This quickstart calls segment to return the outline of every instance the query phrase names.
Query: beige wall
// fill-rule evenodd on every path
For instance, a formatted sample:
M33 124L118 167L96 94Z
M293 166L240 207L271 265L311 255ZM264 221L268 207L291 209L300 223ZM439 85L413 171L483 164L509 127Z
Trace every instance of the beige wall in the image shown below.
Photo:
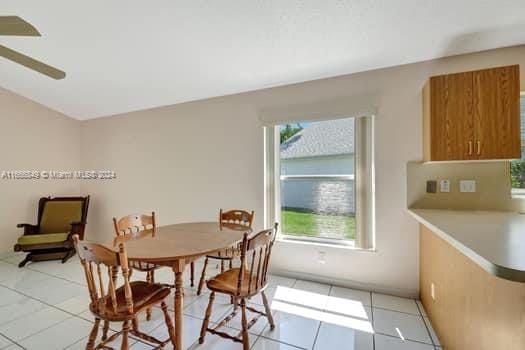
M80 140L80 122L6 90L0 87L0 173L5 170L75 170L79 168ZM0 252L12 249L17 237L22 231L16 228L16 223L36 223L37 202L40 197L51 195L75 195L79 193L79 184L73 180L0 180Z
M493 162L449 163L432 163L410 162L407 166L407 204L410 208L433 209L451 209L464 210L468 209L485 210L514 210L511 191L509 165L508 161ZM459 186L459 180L476 180L476 193L460 193ZM426 193L426 180L438 180L438 193ZM450 179L450 192L445 193L439 192L439 180Z
M326 101L360 101L359 109L365 109L362 96L375 105L377 112L375 123L376 223L376 250L372 252L302 244L278 243L273 256L273 270L349 286L360 286L402 295L418 295L418 225L407 213L406 162L422 158L421 88L430 75L518 63L525 67L525 46L516 47L373 71L142 111L82 122L77 122L2 90L0 124L1 168L75 168L116 170L118 179L111 181L82 181L80 191L92 195L87 231L88 239L105 240L112 236L111 217L138 211L156 210L160 224L194 220L215 220L219 207L241 207L256 210L256 227L262 226L264 189L263 184L264 165L263 131L259 116L263 111L296 110L310 105L318 116L331 107ZM14 225L21 221L31 221L34 217L34 202L40 195L68 193L78 190L74 183L50 182L2 182L0 203L1 249L9 249L17 234ZM325 265L316 262L319 251L325 252ZM31 140L20 143L26 133L33 135ZM525 72L522 67L522 83Z
M263 151L262 131L253 118L244 118L254 113L241 105L223 102L218 99L133 113L126 116L97 119L82 124L82 163L85 169L105 169L117 171L117 180L104 182L98 181L81 183L84 191L92 195L91 210L88 227L89 238L103 241L112 235L111 218L135 212L155 210L160 225L184 221L217 219L219 207L239 207L250 208L256 211L256 216L260 221L263 210L263 169L262 165Z
M142 111L82 122L82 165L86 168L116 170L118 179L112 182L83 182L82 189L93 196L88 228L89 238L102 240L112 236L110 216L119 216L130 212L156 210L161 224L183 221L215 219L219 207L242 207L255 210L257 228L263 223L263 134L259 112L303 105L314 106L318 115L327 100L354 99L368 95L378 111L375 124L376 218L376 252L368 252L303 244L278 243L273 258L273 270L349 285L368 287L404 295L416 295L418 290L418 245L417 224L406 212L406 162L422 159L422 87L426 79L431 75L518 63L525 67L525 46L521 46L362 73ZM318 251L325 251L325 264L317 263ZM522 68L522 82L525 76Z

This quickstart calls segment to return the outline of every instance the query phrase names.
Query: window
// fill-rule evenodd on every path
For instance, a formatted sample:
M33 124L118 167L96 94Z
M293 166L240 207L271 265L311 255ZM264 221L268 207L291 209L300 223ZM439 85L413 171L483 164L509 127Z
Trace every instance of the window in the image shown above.
M521 122L521 160L514 160L510 162L510 170L511 178L512 194L518 196L525 196L525 92L522 92L520 100Z
M269 202L272 204L266 207L271 213L268 221L277 220L280 224L281 238L292 240L304 240L325 243L348 245L363 248L370 248L373 244L371 235L373 223L372 216L372 128L372 117L362 117L310 122L296 122L267 127L267 177L273 181L267 181Z

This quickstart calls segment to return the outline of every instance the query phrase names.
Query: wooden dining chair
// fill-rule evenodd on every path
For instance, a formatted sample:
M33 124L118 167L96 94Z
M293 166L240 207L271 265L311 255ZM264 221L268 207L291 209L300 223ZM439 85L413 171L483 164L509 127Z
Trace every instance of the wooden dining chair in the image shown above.
M276 223L273 228L261 231L253 236L245 232L241 246L241 263L239 268L232 268L218 275L207 281L207 287L211 291L199 339L200 344L204 343L205 337L207 332L242 343L244 350L249 350L249 340L248 331L257 321L262 316L267 317L271 330L275 328L274 322L265 291L268 285L267 276L271 253L279 225ZM219 330L235 317L239 311L239 307L234 307L233 312L212 328L208 326L213 307L215 292L229 295L235 299L235 305L240 305L242 320L242 330L236 337ZM254 296L261 293L265 311L260 311L246 305L246 299ZM251 321L247 320L246 309L257 314Z
M122 334L121 350L128 350L128 335L130 334L156 345L155 349L162 349L170 340L175 346L175 331L165 301L166 297L170 294L170 288L163 285L139 281L129 282L130 269L124 242L119 244L119 253L115 252L101 245L80 240L77 234L73 238L75 246L85 273L90 299L89 309L95 317L95 323L89 336L86 350L101 349L113 349L107 345ZM170 338L163 341L139 331L137 319L139 313L144 312L159 303L161 307ZM108 337L109 322L123 322L122 330ZM95 344L101 320L104 320L103 332L101 341L97 346ZM122 273L123 285L116 287L119 269Z
M151 215L139 214L133 214L125 216L119 219L113 218L115 232L117 236L132 235L145 230L156 228L155 212L152 212ZM160 266L142 261L129 261L130 268L143 272L146 272L146 281L149 283L155 283L155 278L154 273L156 269L160 268ZM151 320L151 309L147 309L147 320Z
M234 210L224 211L220 208L219 217L219 222L221 231L225 227L237 230L242 230L251 229L254 217L254 211L249 212L242 210ZM232 269L232 262L234 258L239 256L239 249L231 249L229 248L212 255L207 255L205 259L197 291L197 295L201 295L205 280L207 266L210 259L220 260L221 272L224 272L225 266L225 261L229 261L229 268Z

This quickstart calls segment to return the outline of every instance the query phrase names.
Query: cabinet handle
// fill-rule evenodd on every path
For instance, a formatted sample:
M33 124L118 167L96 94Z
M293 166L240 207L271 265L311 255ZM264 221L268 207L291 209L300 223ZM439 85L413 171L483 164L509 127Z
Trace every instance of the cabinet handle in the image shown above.
M477 155L481 155L481 143L478 139L477 144Z
M472 141L469 141L468 144L468 155L472 155L472 148L473 144L472 146Z

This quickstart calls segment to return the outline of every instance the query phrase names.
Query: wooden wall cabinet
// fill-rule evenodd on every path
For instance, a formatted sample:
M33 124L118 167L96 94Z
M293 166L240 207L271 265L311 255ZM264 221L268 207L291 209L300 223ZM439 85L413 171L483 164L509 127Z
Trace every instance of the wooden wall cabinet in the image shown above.
M509 159L520 158L521 154L520 125L520 102L519 65L502 67L431 77L423 89L424 101L424 155L425 161L447 161Z

